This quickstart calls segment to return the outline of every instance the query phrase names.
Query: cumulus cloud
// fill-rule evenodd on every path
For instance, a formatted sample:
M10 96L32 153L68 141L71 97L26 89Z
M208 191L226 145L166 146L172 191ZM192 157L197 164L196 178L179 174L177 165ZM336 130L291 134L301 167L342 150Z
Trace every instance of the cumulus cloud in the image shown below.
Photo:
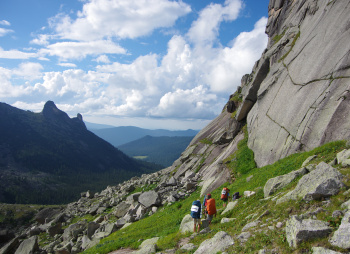
M32 53L24 52L17 50L11 50L7 51L3 50L0 46L0 58L11 59L23 59L36 58L38 55L36 53Z
M41 49L39 53L44 55L57 56L61 59L65 60L68 59L82 59L89 55L97 55L102 53L115 54L125 54L126 50L117 44L109 40L97 40L99 41L79 42L59 42L54 44L48 45L45 49Z
M14 69L12 73L17 76L29 81L39 79L43 76L42 75L41 71L43 70L43 66L41 64L32 62L27 62L25 63L21 63L18 68Z
M98 40L108 37L127 38L135 38L149 34L157 28L168 27L172 26L178 18L187 14L191 11L190 6L180 1L156 0L139 0L135 1L125 0L114 1L110 0L92 0L84 4L82 11L78 12L77 17L75 20L66 15L60 14L51 20L51 25L61 37L66 39L83 41Z
M0 25L9 26L10 26L10 22L6 20L1 20L0 23Z
M187 35L192 43L202 45L211 44L217 39L219 27L222 21L231 21L236 19L242 7L242 0L226 0L224 5L218 4L211 4L200 12L199 18L193 23Z
M107 55L101 55L94 60L95 61L99 63L108 63L106 64L110 63L110 61Z
M77 65L73 63L60 63L57 65L64 67L70 68L74 68L78 66Z

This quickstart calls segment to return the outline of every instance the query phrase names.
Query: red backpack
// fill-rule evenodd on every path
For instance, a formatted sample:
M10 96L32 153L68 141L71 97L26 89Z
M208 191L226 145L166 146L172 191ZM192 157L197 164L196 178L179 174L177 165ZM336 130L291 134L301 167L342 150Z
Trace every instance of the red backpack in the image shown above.
M229 192L228 188L224 187L226 188L223 188L221 195L221 199L227 199L228 198L228 194Z
M209 215L212 215L216 214L216 210L215 199L211 198L212 199L207 200L207 204L206 209Z

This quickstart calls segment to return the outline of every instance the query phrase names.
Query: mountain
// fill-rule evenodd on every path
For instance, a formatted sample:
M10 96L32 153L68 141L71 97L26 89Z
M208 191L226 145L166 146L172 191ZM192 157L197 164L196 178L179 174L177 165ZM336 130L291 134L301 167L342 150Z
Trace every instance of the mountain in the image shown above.
M268 46L249 74L242 77L241 86L230 97L221 114L198 133L178 159L169 167L157 172L136 177L115 186L109 186L97 195L85 192L79 200L61 208L47 208L40 210L28 206L26 214L23 208L4 206L0 218L15 228L0 230L3 235L12 233L12 240L0 250L19 249L25 246L32 247L33 251L52 253L56 252L69 253L131 253L137 249L139 253L161 252L170 253L348 253L350 249L350 141L349 114L350 44L349 1L331 0L270 0L268 23L266 29L269 39ZM189 216L193 201L209 193L215 198L218 212L209 226L207 220L202 220L200 233L193 234L193 219ZM232 193L239 192L242 198L229 202L226 207L220 198L222 187L228 187ZM17 222L19 217L30 222L25 226ZM28 219L35 217L35 223Z
M132 157L142 157L143 160L161 165L165 167L171 166L174 161L179 158L181 154L186 148L193 138L194 137L189 136L179 137L153 137L148 135L140 139L118 146L118 150L119 149L126 154Z
M105 141L86 129L81 115L71 119L66 113L58 109L52 101L47 101L41 113L35 113L18 109L4 103L0 103L0 172L2 181L0 183L0 201L10 203L60 203L70 201L78 196L81 191L88 189L96 192L107 184L115 184L134 176L160 169L160 167L135 160L129 157Z
M85 125L86 125L87 129L91 131L91 130L102 129L112 128L115 127L110 125L100 124L92 123L84 121Z
M119 126L121 127L116 127L104 129L91 129L91 131L100 137L109 142L116 147L130 142L141 138L148 135L149 136L157 137L164 136L174 137L175 136L195 136L199 131L189 129L187 130L173 131L161 129L153 130L145 129L137 127L131 126Z

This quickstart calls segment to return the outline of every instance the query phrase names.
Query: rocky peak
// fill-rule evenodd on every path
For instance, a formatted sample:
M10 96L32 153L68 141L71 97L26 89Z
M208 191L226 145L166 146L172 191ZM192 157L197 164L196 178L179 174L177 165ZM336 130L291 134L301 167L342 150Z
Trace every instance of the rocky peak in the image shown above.
M68 115L64 112L58 109L54 102L52 101L47 101L44 106L42 113L47 119L51 119L66 120L66 121L70 119Z

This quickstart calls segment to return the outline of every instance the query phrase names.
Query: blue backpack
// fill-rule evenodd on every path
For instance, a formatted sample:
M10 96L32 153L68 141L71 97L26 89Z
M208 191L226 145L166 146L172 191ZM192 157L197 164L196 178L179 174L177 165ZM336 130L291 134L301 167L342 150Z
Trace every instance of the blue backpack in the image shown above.
M201 215L201 204L199 200L195 200L197 201L193 201L191 209L191 217L196 219L200 219Z

